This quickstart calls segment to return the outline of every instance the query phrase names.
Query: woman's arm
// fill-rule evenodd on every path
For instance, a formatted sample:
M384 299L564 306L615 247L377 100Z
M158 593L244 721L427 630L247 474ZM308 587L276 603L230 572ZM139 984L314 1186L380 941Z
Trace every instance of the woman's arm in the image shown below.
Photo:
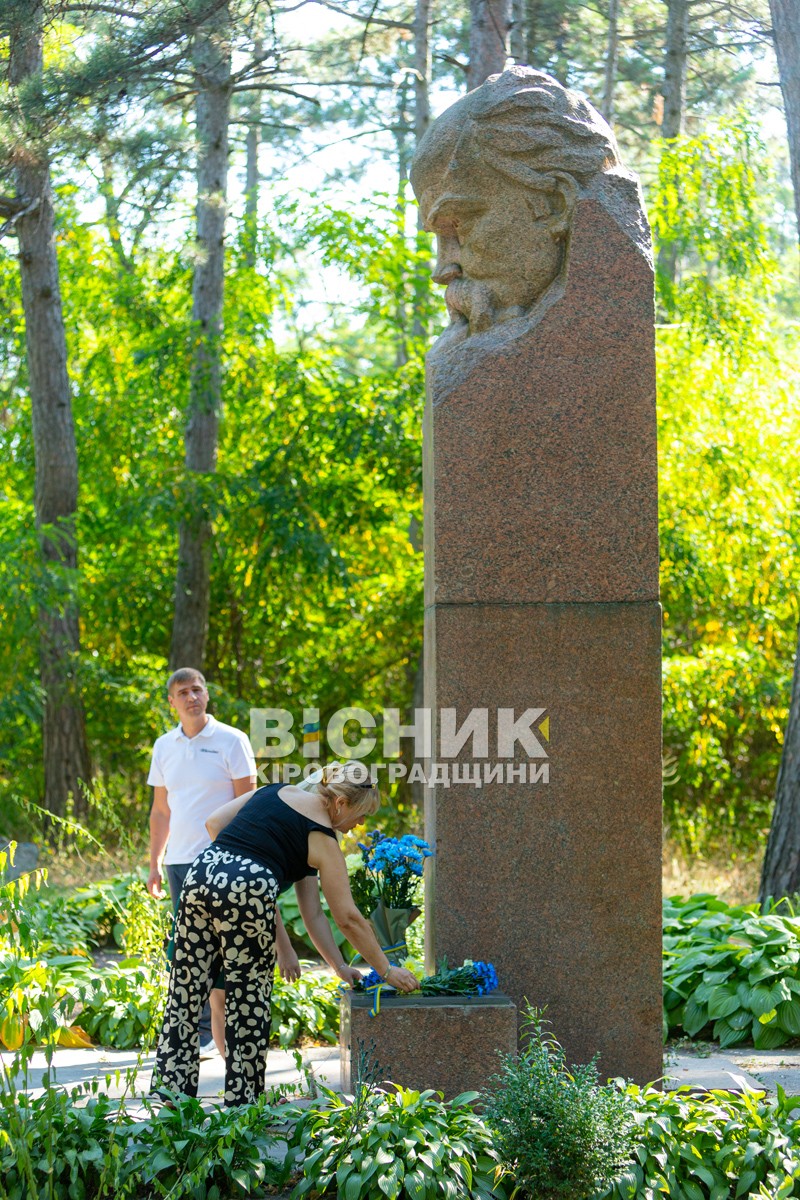
M309 834L309 865L318 868L321 887L329 906L336 925L367 962L385 979L391 971L391 985L403 992L414 991L420 983L411 971L392 965L379 945L369 924L359 911L352 898L345 860L337 841L321 833L315 832Z
M206 829L213 841L218 835L233 819L255 793L255 788L235 798L213 812L205 823Z
M340 978L351 985L361 978L360 972L346 964L333 936L329 922L321 906L318 880L313 877L307 877L296 882L294 886L301 917L314 945L324 960Z
M300 963L284 925L279 910L276 905L276 923L275 934L277 965L283 979L287 982L296 982L301 976Z

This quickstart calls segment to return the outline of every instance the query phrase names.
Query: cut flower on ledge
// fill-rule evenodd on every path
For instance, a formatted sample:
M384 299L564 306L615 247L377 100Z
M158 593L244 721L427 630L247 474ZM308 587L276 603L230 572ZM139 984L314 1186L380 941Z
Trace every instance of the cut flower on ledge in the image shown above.
M458 996L471 997L489 994L498 987L498 977L493 964L479 961L465 960L461 967L449 968L444 958L436 974L422 979L420 989L411 995L436 996ZM384 983L374 969L362 978L356 990L367 990L379 986L392 987Z

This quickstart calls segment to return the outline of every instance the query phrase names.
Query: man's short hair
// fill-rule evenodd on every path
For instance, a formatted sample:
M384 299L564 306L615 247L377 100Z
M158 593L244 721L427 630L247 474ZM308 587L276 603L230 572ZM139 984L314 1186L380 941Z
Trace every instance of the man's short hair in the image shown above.
M176 684L187 683L197 679L206 687L206 681L203 675L199 670L192 668L179 668L171 674L166 684L168 696L171 693L172 689Z

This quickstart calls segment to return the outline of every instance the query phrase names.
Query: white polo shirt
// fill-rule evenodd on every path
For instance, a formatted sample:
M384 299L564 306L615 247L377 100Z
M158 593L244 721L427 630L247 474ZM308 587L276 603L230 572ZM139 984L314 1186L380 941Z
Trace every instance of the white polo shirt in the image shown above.
M148 785L166 787L170 816L170 832L164 860L165 864L191 863L198 854L211 843L204 823L215 810L234 798L233 780L256 775L255 757L246 734L209 716L205 727L191 739L186 736L181 725L156 740L153 749Z

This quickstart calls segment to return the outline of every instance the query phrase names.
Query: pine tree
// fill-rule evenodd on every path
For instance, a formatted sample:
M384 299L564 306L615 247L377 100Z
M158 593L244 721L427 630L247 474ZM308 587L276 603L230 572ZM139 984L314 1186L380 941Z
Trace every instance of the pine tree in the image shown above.
M4 230L18 239L20 279L25 320L27 368L31 404L35 462L34 506L43 562L52 582L52 599L40 612L39 660L43 699L44 805L52 813L63 814L70 796L79 811L82 805L82 784L88 784L91 773L79 674L79 617L76 590L78 555L75 521L78 503L78 462L55 239L55 217L45 125L40 124L45 20L49 15L42 0L16 0L3 6L0 31L7 44L8 113L6 140L0 170L11 191L0 199L0 211L5 218Z

